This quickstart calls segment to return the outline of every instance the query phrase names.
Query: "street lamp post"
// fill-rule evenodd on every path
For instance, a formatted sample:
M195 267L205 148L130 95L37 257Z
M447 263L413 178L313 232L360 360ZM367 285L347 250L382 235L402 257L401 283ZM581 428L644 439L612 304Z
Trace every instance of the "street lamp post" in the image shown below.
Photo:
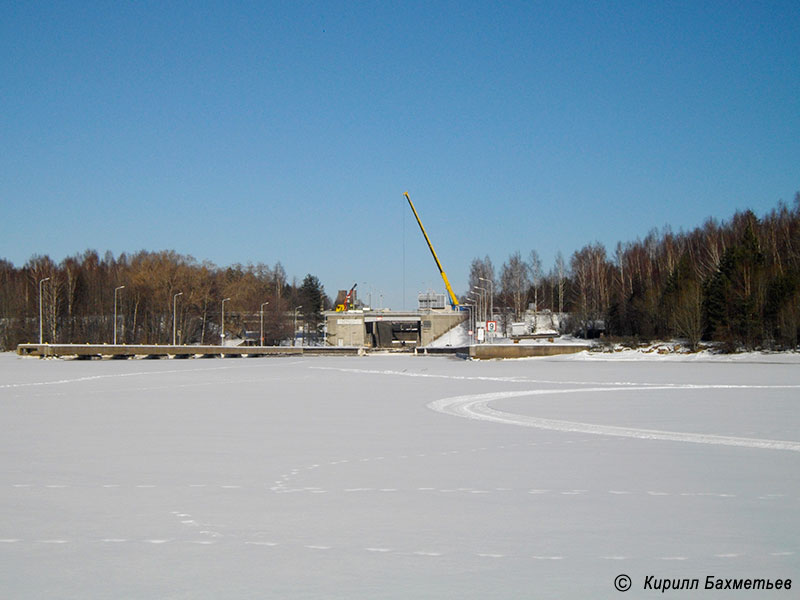
M481 277L479 277L480 280L488 282L490 285L489 295L490 303L489 312L489 316L488 320L493 320L493 288L494 284L492 280Z
M473 290L468 291L467 297L473 299L476 304L476 310L477 314L475 316L475 323L477 328L477 321L480 317L481 307L481 295Z
M116 345L117 343L117 292L120 290L125 288L124 284L123 286L119 286L115 288L114 293L114 321L113 344Z
M468 326L470 337L471 340L474 341L474 331L473 327L474 309L474 304L465 303L461 304L469 311Z
M294 314L293 339L293 346L296 346L297 320L297 316L298 312L302 307L302 305L295 307Z
M483 309L481 315L482 320L485 321L486 319L486 302L487 301L483 300ZM480 290L488 295L488 290L485 288L480 287L475 285L475 289ZM481 298L483 299L483 294L481 294Z
M369 286L368 297L368 305L371 310L372 308L372 285L367 282L363 282L362 285L364 290L368 286Z
M260 345L264 347L264 307L270 303L268 301L260 304Z
M474 289L469 291L467 297L472 299L474 302L474 309L472 312L473 321L474 325L475 336L477 336L478 320L480 319L481 309L481 304L482 296L480 293L476 293Z
M177 319L177 314L176 307L177 297L183 295L183 292L179 292L174 294L173 301L173 334L172 345L174 346L176 345Z
M225 303L231 299L230 297L223 299L221 304L222 308L221 313L221 332L220 336L221 340L220 346L224 346L224 331L225 329L224 324L224 320L225 310L224 312Z
M42 284L46 281L50 281L50 276L39 281L39 319L40 323L39 332L39 344L43 344L43 321Z

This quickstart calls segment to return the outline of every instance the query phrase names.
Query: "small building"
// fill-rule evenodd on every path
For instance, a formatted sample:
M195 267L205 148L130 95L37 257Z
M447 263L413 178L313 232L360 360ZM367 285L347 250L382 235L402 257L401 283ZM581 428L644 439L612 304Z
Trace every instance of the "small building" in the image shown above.
M418 294L418 306L420 311L435 310L445 310L447 306L446 294L436 293L432 291L427 292Z
M563 323L566 315L561 313L554 313L549 310L545 310L537 311L532 303L524 314L522 321L510 323L510 337L515 338L538 337L554 337L560 335Z
M326 325L326 344L334 346L360 346L376 348L407 348L424 347L466 319L468 313L446 309L410 312L398 312L386 310L354 310L341 312L329 311L324 313Z

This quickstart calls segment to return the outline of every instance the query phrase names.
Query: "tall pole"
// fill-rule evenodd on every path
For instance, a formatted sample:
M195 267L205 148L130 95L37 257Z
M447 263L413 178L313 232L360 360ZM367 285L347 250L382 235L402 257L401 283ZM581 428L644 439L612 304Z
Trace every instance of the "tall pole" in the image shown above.
M43 344L43 321L42 284L46 281L50 281L50 276L39 281L39 337L39 344Z
M114 293L114 323L113 344L116 345L117 343L117 292L120 290L125 288L124 284L123 286L119 286L115 288Z
M481 307L481 293L476 293L474 289L468 293L468 297L471 297L475 303L475 309L473 313L474 330L477 335L478 320L480 319Z
M481 315L482 320L485 321L486 319L486 302L484 299L483 304L483 309ZM488 295L488 290L486 290L486 288L475 286L475 289L480 290ZM481 294L481 298L483 299L483 294Z
M494 320L493 311L493 295L494 297L493 288L494 284L492 280L483 277L479 277L480 280L490 283L489 298L489 311L488 320Z
M177 314L176 305L177 297L183 295L183 292L179 292L174 294L173 301L173 334L172 345L175 346L177 342L176 343L177 319Z
M265 302L260 305L260 345L264 347L264 306L268 305L270 302Z
M224 312L225 303L232 298L229 297L222 300L221 321L221 332L220 336L221 340L220 346L224 346L224 337L225 323L224 319L225 311Z
M294 314L293 339L293 346L296 346L296 342L297 322L297 316L298 312L302 307L302 305L295 307Z
M490 284L489 297L490 299L489 318L488 320L493 320L493 295L494 297L493 288L494 284L492 280L483 277L479 277L480 280L488 282Z
M481 301L481 295L476 293L474 289L468 293L468 297L471 297L475 301L477 313L475 317L475 323L477 328L477 321L480 317Z
M362 289L365 289L367 285L368 287L369 285L368 300L368 305L371 310L372 308L372 285L367 282L362 282Z
M470 333L470 337L473 342L474 340L474 330L473 326L474 310L474 305L467 303L462 303L462 306L466 307L469 311L468 328Z

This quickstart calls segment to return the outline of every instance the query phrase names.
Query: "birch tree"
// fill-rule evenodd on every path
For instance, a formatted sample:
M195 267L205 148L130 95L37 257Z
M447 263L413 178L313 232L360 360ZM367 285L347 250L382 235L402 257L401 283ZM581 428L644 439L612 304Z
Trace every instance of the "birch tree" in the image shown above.
M534 304L534 310L539 311L539 288L542 278L542 262L538 253L535 249L530 251L528 265L533 292Z
M515 319L520 320L527 304L528 292L530 285L529 267L522 258L521 253L518 251L511 255L507 261L502 265L501 284L503 295L511 305Z

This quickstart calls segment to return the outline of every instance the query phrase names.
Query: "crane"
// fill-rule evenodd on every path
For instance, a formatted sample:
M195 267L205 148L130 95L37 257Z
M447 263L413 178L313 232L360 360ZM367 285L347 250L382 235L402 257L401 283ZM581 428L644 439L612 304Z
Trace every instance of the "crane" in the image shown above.
M353 292L357 286L356 282L352 287L347 293L344 299L343 304L336 305L336 312L343 312L351 309L350 305L351 297Z
M428 236L417 212L412 202L408 192L404 192L404 194L426 241L447 289L450 299L450 303L453 308L458 307L459 303L453 291L446 274L444 271L440 261Z

